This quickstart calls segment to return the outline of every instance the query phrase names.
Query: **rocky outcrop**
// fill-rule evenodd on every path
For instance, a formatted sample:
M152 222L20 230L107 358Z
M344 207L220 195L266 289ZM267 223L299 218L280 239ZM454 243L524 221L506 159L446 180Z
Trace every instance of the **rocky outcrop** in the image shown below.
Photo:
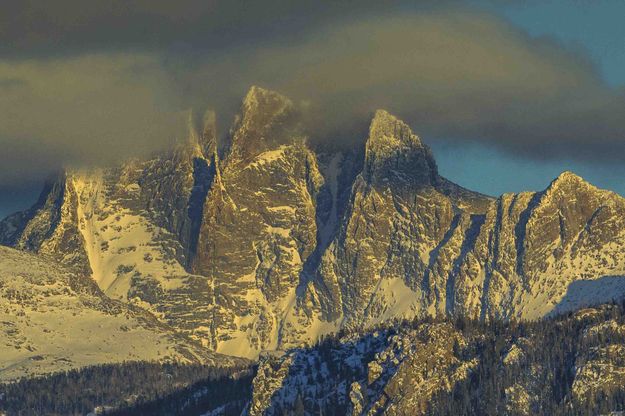
M566 414L606 414L622 408L624 402L625 346L624 307L612 304L582 310L567 317L519 325L501 323L485 324L464 319L425 320L413 322L401 322L363 334L352 334L327 339L313 348L290 351L281 355L269 354L261 356L247 415L315 414L334 415L449 415L464 414L499 415Z
M450 324L423 324L415 328L403 328L396 331L381 330L362 336L351 335L321 344L318 348L292 352L280 357L269 355L261 357L258 371L253 383L253 393L250 406L249 415L278 415L292 412L297 401L301 401L308 413L367 415L386 414L390 415L425 414L434 396L441 392L450 392L456 384L466 379L478 363L476 357L470 354L460 355L473 340L467 339Z

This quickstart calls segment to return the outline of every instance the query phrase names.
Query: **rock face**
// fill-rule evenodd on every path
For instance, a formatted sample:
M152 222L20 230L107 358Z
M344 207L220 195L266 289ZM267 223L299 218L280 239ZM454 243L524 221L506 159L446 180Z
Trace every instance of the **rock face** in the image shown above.
M455 278L456 291L453 309L464 314L504 318L538 318L551 312L563 299L574 280L592 280L603 276L623 274L623 241L625 200L614 193L597 189L573 174L565 172L552 182L545 191L501 196L487 211L473 249L459 265L461 271ZM589 303L600 301L588 293L586 298Z
M438 265L437 261L446 260L440 253L456 243L455 251L447 257L458 256L472 215L484 211L490 202L488 197L467 191L448 182L439 176L430 150L411 131L407 125L384 111L378 111L372 121L366 146L364 167L352 186L349 203L338 234L322 258L316 281L311 290L326 298L321 301L324 313L330 319L342 319L345 326L361 327L391 318L445 310L446 301L447 275L437 276L436 271L446 267L448 272L450 264ZM462 241L449 241L456 236Z
M308 146L297 105L279 94L253 86L245 98L224 149L218 149L214 114L207 113L201 133L190 123L189 139L168 153L146 161L128 161L114 168L82 172L69 171L49 183L34 207L0 222L0 243L53 257L66 265L91 276L107 295L145 308L163 321L219 352L255 358L264 350L286 349L341 329L362 330L392 319L431 315L464 315L484 319L536 318L625 293L619 284L609 293L599 290L599 278L625 274L625 199L608 191L599 190L573 174L564 173L542 192L503 195L496 199L464 189L440 176L431 151L402 121L382 110L376 112L371 122L364 153L318 153ZM587 285L592 296L580 294L579 285Z
M199 236L197 254L192 266L193 273L209 277L210 328L208 334L212 346L220 351L245 355L257 355L261 350L278 348L281 336L280 331L285 318L296 299L296 293L305 260L311 255L317 245L316 201L324 181L318 167L315 155L306 146L302 134L294 120L295 106L287 99L273 92L252 88L245 99L240 117L235 125L230 151L206 200L204 214Z

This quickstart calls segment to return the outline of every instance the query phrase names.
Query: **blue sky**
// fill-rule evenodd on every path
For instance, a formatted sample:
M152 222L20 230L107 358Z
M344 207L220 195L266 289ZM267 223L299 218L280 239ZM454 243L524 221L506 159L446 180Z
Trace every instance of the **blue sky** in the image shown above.
M498 195L502 193L544 189L559 173L565 170L573 171L595 185L612 190L625 196L625 163L580 162L569 158L545 161L521 157L476 143L435 141L430 140L440 171L446 177L468 188L492 195ZM598 66L605 79L611 86L620 87L625 86L625 6L625 1L610 0L586 1L546 0L528 2L528 5L508 4L493 8L533 36L548 36L555 37L569 48L576 49L583 48Z
M625 49L623 45L625 41L625 26L622 21L625 16L625 2L617 0L598 0L592 1L566 0L546 0L523 6L519 5L496 8L496 10L532 35L537 36L553 36L572 47L584 47L600 68L605 78L611 85L622 86L625 82Z

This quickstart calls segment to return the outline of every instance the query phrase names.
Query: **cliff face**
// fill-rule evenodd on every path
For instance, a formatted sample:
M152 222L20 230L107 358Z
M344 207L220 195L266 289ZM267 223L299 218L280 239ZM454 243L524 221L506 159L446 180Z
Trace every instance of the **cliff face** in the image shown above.
M606 292L596 278L625 274L625 200L616 194L595 188L570 172L560 175L544 192L507 194L496 199L466 190L440 176L431 151L405 123L381 109L372 118L364 154L318 154L308 146L296 104L277 93L252 87L230 132L228 148L218 152L214 114L207 113L201 133L191 126L188 139L170 152L146 161L128 161L114 168L85 172L69 171L47 185L35 207L0 222L0 243L47 255L92 277L107 295L139 305L167 323L220 352L256 358L261 351L289 348L341 329L362 330L388 320L428 315L464 315L481 318L535 318L625 294L619 283Z
M235 125L230 150L217 174L215 184L207 196L199 237L197 254L192 266L194 272L209 278L209 291L211 310L210 338L213 346L219 351L226 351L246 355L255 355L262 350L279 348L285 317L296 301L296 293L305 262L317 245L316 209L318 196L324 183L315 155L307 146L294 118L295 109L290 100L275 93L253 87L245 99L239 119Z
M571 173L565 172L543 192L503 195L491 204L485 216L473 248L459 265L460 272L455 276L456 291L453 308L462 313L483 317L516 318L538 318L551 312L566 295L576 295L567 291L575 280L595 279L604 276L623 274L623 253L621 249L624 237L622 214L625 209L624 199L610 192L597 189ZM586 294L588 302L594 302L593 291ZM566 310L566 304L559 304L558 311Z
M450 270L452 263L461 253L461 247L472 215L483 212L490 202L490 198L452 185L439 176L430 150L411 131L407 125L384 111L378 111L372 121L366 147L364 167L352 186L350 200L338 234L324 255L317 275L316 288L328 288L327 292L319 291L329 298L321 303L328 306L324 313L332 318L342 318L344 325L358 327L380 322L393 317L408 317L430 312L445 311L447 276L437 276L435 271ZM452 241L453 236L462 241Z

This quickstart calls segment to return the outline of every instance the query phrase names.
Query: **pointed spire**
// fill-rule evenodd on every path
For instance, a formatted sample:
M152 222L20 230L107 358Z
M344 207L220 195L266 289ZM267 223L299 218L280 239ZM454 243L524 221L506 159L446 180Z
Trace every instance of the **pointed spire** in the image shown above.
M252 86L248 92L243 102L241 118L242 127L246 127L252 129L262 130L289 113L293 108L293 104L291 100L277 92L256 86Z
M379 108L375 113L370 125L369 134L369 140L373 141L386 142L387 145L400 145L404 143L413 144L416 146L423 146L419 137L415 135L407 124L385 110Z
M201 143L202 151L205 157L208 158L212 157L217 151L217 137L216 114L214 111L209 109L205 112L203 120L203 130Z
M437 167L430 149L415 135L407 124L384 110L377 110L371 122L366 147L364 176L371 184L382 184L390 182L423 185L432 185L437 181L438 175Z
M545 190L545 192L554 192L563 189L569 189L575 191L587 188L596 188L591 184L578 175L570 171L564 171L553 180Z
M291 100L279 93L252 85L243 102L240 115L232 131L231 160L243 160L291 141L295 135L292 122L295 108Z
M252 109L269 106L283 107L292 105L292 101L278 92L253 85L248 91L244 99L244 108Z
M199 135L194 116L193 110L189 110L187 120L188 137L187 140L188 144L194 147L199 145Z

